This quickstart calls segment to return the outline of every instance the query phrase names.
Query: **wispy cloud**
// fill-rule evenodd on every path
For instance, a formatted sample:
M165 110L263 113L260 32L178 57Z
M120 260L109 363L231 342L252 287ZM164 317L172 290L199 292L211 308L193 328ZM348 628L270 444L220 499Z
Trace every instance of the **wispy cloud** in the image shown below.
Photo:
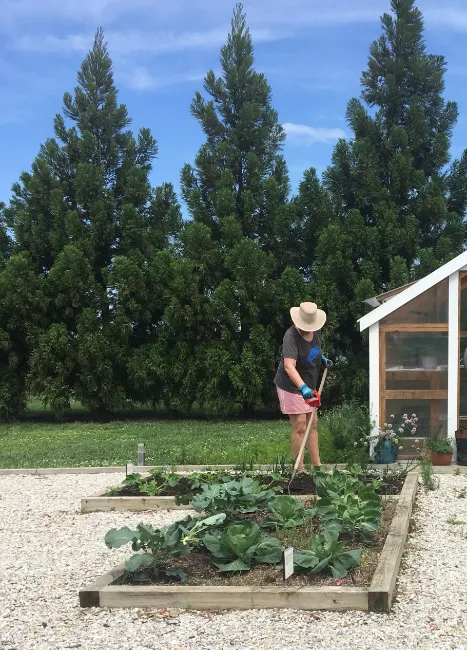
M429 8L424 12L424 17L429 24L432 24L442 28L445 28L456 31L467 31L467 9L463 9L456 7L443 6L442 8L437 7Z
M341 138L345 137L345 132L339 128L328 128L314 127L306 125L287 122L282 125L289 140L308 145L315 143L330 143Z
M153 55L179 52L194 49L218 47L224 43L227 35L227 29L220 28L207 31L189 31L180 33L143 31L136 30L117 32L110 31L105 34L112 54L127 55L138 53L148 53ZM47 53L84 53L92 46L93 33L85 34L70 34L64 37L48 34L44 35L22 36L14 42L14 47L20 50ZM285 36L284 32L262 29L251 32L255 42L264 42L277 40Z
M124 75L123 80L128 87L140 91L154 91L176 85L190 82L201 81L205 77L204 73L187 73L175 74L164 76L152 75L146 67L139 67Z

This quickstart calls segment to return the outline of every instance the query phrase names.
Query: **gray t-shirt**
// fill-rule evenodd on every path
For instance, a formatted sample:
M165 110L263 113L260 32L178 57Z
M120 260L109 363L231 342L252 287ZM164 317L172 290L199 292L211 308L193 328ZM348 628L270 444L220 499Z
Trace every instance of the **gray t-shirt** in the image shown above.
M300 394L300 391L290 379L285 370L284 363L284 358L296 359L296 369L306 385L315 390L317 386L322 355L321 342L321 331L314 332L312 342L306 341L293 324L286 332L283 339L282 357L278 367L274 381L275 385L288 392Z

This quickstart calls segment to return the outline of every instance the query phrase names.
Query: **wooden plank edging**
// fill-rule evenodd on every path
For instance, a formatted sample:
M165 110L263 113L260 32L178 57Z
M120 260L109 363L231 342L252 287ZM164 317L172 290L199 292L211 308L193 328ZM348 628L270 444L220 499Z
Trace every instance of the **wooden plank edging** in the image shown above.
M395 592L396 583L408 533L413 507L416 497L418 485L418 474L408 474L401 492L392 523L389 530L387 537L368 591L369 609L373 611L389 612Z
M97 579L92 585L79 590L80 607L127 607L152 608L171 607L203 610L268 608L312 610L333 610L390 611L399 569L418 487L418 473L411 473L406 478L389 532L369 589L353 587L292 587L182 586L149 586L115 585L115 581L124 573L124 563Z
M43 468L0 468L0 476L17 475L45 475L68 474L91 474L114 473L125 473L127 467L123 466L98 466L94 467L65 467ZM144 473L154 469L165 469L182 472L213 470L222 469L231 470L236 469L237 465L194 465L172 466L168 465L146 466L140 466L134 465L134 470L140 473ZM434 473L451 474L457 472L464 474L467 473L467 466L450 465L445 467L439 466L433 466ZM401 469L404 462L402 463L397 463L390 465L373 465L373 469L384 469L388 467L393 470ZM346 464L326 464L325 467L330 468L345 469ZM253 470L269 470L271 465L254 465Z
M191 510L194 508L190 504L186 505L175 505L175 496L158 496L154 497L144 496L122 497L106 495L106 490L104 490L93 496L81 498L81 513L121 511L131 511L135 512L157 510ZM316 495L291 495L295 498L302 501L316 501ZM399 499L399 495L386 495L381 498L387 501L395 501Z

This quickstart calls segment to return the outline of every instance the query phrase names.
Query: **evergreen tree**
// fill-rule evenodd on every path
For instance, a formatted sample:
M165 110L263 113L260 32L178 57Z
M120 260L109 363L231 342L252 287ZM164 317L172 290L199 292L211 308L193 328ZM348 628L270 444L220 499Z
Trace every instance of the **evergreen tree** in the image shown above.
M31 340L29 388L60 414L68 409L72 397L92 409L114 411L139 396L132 380L134 351L154 337L162 312L158 299L159 287L153 270L158 249L166 248L181 224L180 210L170 185L151 190L148 178L158 146L148 129L141 129L136 138L128 128L131 121L124 105L119 104L110 61L102 30L98 30L93 47L82 64L74 94L65 93L63 115L57 115L54 122L55 137L47 140L33 164L31 172L22 174L20 182L14 185L14 196L7 214L15 239L15 254L11 260L27 258L36 279L44 289L47 301L46 322Z
M206 141L199 151L194 166L186 165L182 171L182 195L193 218L181 234L182 257L173 262L169 307L164 317L173 329L162 349L168 350L168 357L159 359L166 369L168 398L176 408L178 396L211 412L224 412L239 406L245 410L258 409L275 404L273 376L284 331L289 321L288 308L308 295L300 271L289 268L290 252L298 248L291 234L294 212L288 201L289 183L286 165L281 153L285 134L271 105L271 90L264 76L254 70L253 43L241 5L236 6L226 44L221 49L221 76L217 78L212 70L205 76L204 88L209 100L197 92L191 107L206 136Z
M465 212L467 204L467 154L447 168L452 131L457 119L457 105L443 98L446 65L444 57L427 54L423 34L423 19L413 0L391 0L393 16L386 14L382 17L382 36L371 45L368 69L362 74L362 101L353 98L348 104L347 119L354 136L350 141L341 140L336 144L331 165L324 175L324 181L333 201L335 216L322 232L318 244L313 278L321 303L327 305L333 353L342 359L341 367L344 371L338 389L340 397L354 393L366 397L367 351L358 331L356 321L363 313L362 300L430 272L462 251L465 240Z

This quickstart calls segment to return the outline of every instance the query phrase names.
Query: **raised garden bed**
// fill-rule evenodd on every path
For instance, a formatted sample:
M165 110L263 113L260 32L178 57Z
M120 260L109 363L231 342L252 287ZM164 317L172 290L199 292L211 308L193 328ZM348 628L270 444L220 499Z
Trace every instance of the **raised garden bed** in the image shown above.
M210 472L194 473L188 475L163 473L158 469L155 475L142 476L139 482L124 484L102 491L96 495L82 498L81 503L81 512L86 513L100 511L127 510L131 511L192 509L189 504L191 496L200 492L202 488L197 485L203 482L203 476L209 476ZM290 472L283 473L280 479L268 472L264 471L254 474L256 480L264 487L281 488L283 492L300 499L307 500L316 495L317 491L315 483L311 474L305 473L297 475L289 488ZM378 493L385 496L393 496L399 494L405 478L402 474L395 474L383 476L383 485L378 489ZM363 483L370 483L372 479L370 474L362 477ZM149 484L158 495L143 493L142 489L151 492ZM223 470L221 474L228 476L227 470ZM166 479L168 475L174 477L172 481Z
M144 576L153 583L147 584L135 584L135 578L130 576L122 565L98 579L94 584L80 591L80 603L82 607L170 607L204 609L288 608L312 610L360 610L389 611L393 599L397 577L407 535L418 483L418 474L408 474L398 501L385 503L381 524L370 547L363 547L362 564L340 580L321 573L295 575L283 582L281 564L259 564L247 572L227 574L220 573L210 564L207 552L201 548L171 564L172 568L186 570L189 576L185 585L174 585L170 576ZM282 529L276 533L282 548L292 543L300 549L300 538L306 531ZM258 513L239 517L253 521L258 518ZM345 552L347 543L344 536L342 540ZM347 546L353 546L350 538Z

